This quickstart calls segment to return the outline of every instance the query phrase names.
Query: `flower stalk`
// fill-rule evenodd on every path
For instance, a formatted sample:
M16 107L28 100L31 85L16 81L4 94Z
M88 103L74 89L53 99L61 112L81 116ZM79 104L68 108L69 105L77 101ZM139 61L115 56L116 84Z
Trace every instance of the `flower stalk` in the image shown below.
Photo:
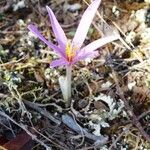
M64 77L65 76L60 76L59 79L59 83L60 87L63 97L63 98L65 102L67 107L70 105L71 97L71 85L72 81L71 83L72 75L72 65L68 65L67 67L66 65L66 76Z
M70 105L69 102L70 104L71 94L71 85L72 71L72 65L68 65L66 68L66 80L67 92L66 90L67 94L67 99L66 100L68 104L66 105Z

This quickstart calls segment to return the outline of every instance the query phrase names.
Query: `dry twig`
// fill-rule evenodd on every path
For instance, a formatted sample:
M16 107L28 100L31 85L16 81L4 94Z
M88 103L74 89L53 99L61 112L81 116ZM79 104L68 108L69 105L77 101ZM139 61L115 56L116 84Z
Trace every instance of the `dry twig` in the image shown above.
M39 140L36 135L32 134L25 126L18 123L13 119L6 114L4 112L0 111L0 115L6 118L11 121L18 126L24 130L28 135L32 137L32 139L39 143L41 143L39 144L43 146L47 149L45 150L51 150L51 148L49 146L45 145L43 141Z
M7 0L7 2L5 6L0 8L0 13L4 13L6 11L12 6L13 2L13 0Z
M82 134L82 132L84 136L89 139L97 143L99 144L97 145L103 145L107 143L108 138L107 137L92 135L94 134L89 133L78 124L77 123L70 115L66 114L64 115L62 115L62 122L71 129L79 134Z
M46 117L58 125L62 124L61 123L58 119L55 119L48 111L41 109L43 108L37 107L39 106L35 104L37 103L33 103L29 101L25 100L22 101L31 108L37 111L42 114L42 115Z
M132 120L133 125L135 125L138 129L143 137L148 141L150 141L150 137L144 130L141 124L138 119L138 118L134 113L128 102L124 96L123 91L122 91L120 86L119 83L116 73L113 71L113 75L116 85L117 90L120 97L124 102L125 106L126 109L128 114Z
M115 140L111 145L108 150L112 150L113 148L113 146L114 148L116 144L126 132L128 132L132 125L133 124L129 124L127 128L124 130L123 131ZM138 120L139 120L145 116L150 113L150 110L147 111L141 114L138 118Z

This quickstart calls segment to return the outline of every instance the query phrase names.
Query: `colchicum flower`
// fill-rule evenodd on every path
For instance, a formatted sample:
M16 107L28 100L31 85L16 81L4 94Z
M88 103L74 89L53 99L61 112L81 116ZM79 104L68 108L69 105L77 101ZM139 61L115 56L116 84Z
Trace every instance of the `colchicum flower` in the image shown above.
M86 59L87 58L93 58L97 56L98 56L98 51L95 50L102 46L117 39L119 39L119 35L117 34L113 34L109 36L106 36L95 41L82 48L82 45L85 39L95 14L100 4L101 0L94 0L88 7L85 11L82 17L75 34L74 38L71 40L67 39L67 38L63 30L57 20L52 10L47 6L46 6L49 16L53 32L54 32L55 37L58 44L56 45L44 38L42 34L38 31L37 27L33 25L28 25L28 29L33 33L50 48L52 48L59 57L59 59L57 59L51 62L50 67L65 66L66 66L66 76L65 81L63 77L59 80L64 99L67 101L71 98L71 69L72 65L76 63L77 61Z
M29 25L28 28L31 32L32 32L42 41L56 52L57 55L58 53L59 59L52 61L50 65L52 67L62 66L67 65L71 65L76 63L77 61L86 59L87 58L92 58L97 56L98 54L98 52L94 50L108 43L117 39L118 39L118 35L112 35L101 38L97 40L82 48L81 47L85 39L89 28L96 12L98 8L101 1L102 0L94 0L89 6L84 13L82 17L78 27L76 31L75 35L72 41L67 39L67 38L63 30L57 20L52 10L47 6L46 6L49 16L53 32L54 32L58 45L55 45L49 41L44 38L42 34L38 31L37 27L33 25Z

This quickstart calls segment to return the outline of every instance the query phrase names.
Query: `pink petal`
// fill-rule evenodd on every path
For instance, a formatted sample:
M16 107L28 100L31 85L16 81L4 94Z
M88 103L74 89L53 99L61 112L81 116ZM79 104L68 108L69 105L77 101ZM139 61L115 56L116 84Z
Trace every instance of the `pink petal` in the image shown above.
M105 37L97 40L91 43L80 50L77 55L75 61L76 62L80 60L83 60L87 58L93 58L97 56L98 56L99 53L96 51L95 50L100 47L106 44L115 40L119 39L120 36L116 34L116 35Z
M90 26L96 12L100 4L101 0L94 0L88 7L84 13L79 24L76 32L72 42L73 44L74 45L79 48L81 47L85 39Z
M106 44L118 39L119 39L120 36L118 35L111 35L113 36L104 37L94 41L94 42L91 43L86 46L79 51L78 55L80 55L85 52L87 52L87 53L95 51L97 48L101 47Z
M55 45L44 38L42 34L38 31L37 27L31 24L32 25L28 25L28 29L33 33L42 41L47 45L49 46L47 47L49 47L56 51L56 53L60 56L65 57L65 55L62 50Z
M60 66L69 65L69 63L65 60L61 58L56 60L55 60L51 62L50 67L54 68L55 67Z
M55 35L57 41L60 46L64 48L65 44L66 46L67 40L66 36L63 30L57 20L52 10L47 6L46 6L49 16L53 31Z
M80 60L83 60L87 58L94 58L98 56L99 55L98 51L89 52L85 52L81 51L84 53L81 54L80 52L80 55L76 56L76 57L73 63L75 63Z

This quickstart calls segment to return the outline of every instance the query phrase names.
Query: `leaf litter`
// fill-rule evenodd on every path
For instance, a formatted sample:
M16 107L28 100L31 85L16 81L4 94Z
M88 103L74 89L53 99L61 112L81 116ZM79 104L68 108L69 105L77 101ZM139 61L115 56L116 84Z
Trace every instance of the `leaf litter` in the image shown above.
M1 128L0 133L0 145L6 149L11 149L5 145L15 141L19 148L18 136L23 136L27 137L26 132L32 139L27 140L25 146L23 143L20 149L55 149L101 149L112 150L110 149L125 150L131 149L150 150L149 137L150 92L149 88L150 84L149 71L149 38L149 0L142 1L134 0L130 1L110 0L103 0L101 5L99 11L93 22L85 42L85 44L93 41L105 33L109 33L109 27L118 29L125 43L119 41L108 44L100 50L100 56L93 60L82 61L75 65L73 72L73 87L72 92L73 94L70 107L66 108L63 99L58 82L58 77L65 74L64 68L53 69L49 68L49 63L56 58L55 54L50 50L27 30L27 26L31 21L36 22L44 35L51 40L55 38L49 27L45 6L48 5L53 9L64 30L71 39L74 36L75 30L82 14L90 1L74 1L70 0L64 1L30 1L12 1L13 5L4 0L0 4L1 9L0 14L0 81L0 121ZM100 143L98 138L103 139ZM29 141L31 145L26 146ZM6 141L2 144L1 141Z

